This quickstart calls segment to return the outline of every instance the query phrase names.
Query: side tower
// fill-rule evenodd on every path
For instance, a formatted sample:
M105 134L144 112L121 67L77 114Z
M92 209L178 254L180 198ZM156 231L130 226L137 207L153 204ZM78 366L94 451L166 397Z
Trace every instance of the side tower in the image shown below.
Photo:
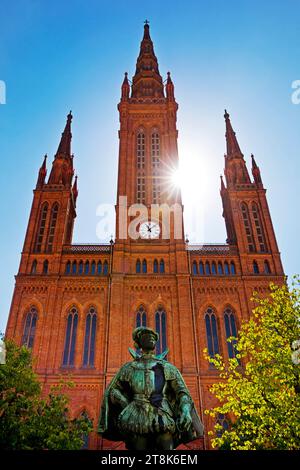
M60 273L60 264L63 246L72 242L73 225L76 216L77 182L77 176L73 184L73 156L71 152L71 126L72 116L71 111L67 117L67 122L54 158L48 181L46 181L46 154L39 172L30 214L18 273L16 277L16 282L6 334L20 344L25 344L33 349L37 353L38 363L37 368L42 367L46 369L48 346L47 338L50 333L46 325L50 326L51 318L44 312L53 310L56 286L54 281Z
M243 155L232 127L229 115L225 109L226 137L227 151L225 157L225 170L226 188L221 176L221 194L223 206L223 216L225 220L227 235L227 244L232 245L237 245L240 257L242 275L262 274L282 276L283 272L280 256L266 197L266 190L263 185L260 170L251 154L253 182L250 178Z

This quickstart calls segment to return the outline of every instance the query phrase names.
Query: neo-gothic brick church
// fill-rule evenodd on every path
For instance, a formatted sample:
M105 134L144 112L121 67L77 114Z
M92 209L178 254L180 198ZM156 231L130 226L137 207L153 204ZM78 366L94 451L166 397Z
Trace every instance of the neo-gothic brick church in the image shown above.
M251 298L253 291L267 292L270 281L281 283L284 274L260 171L252 154L252 178L249 173L227 111L225 115L227 149L225 157L225 183L221 177L221 195L228 240L223 244L190 245L185 238L183 224L175 237L175 216L170 210L169 237L163 237L163 223L160 210L154 220L150 208L152 204L176 205L182 208L180 191L169 191L168 170L178 165L176 117L178 105L175 100L173 83L169 73L165 83L160 74L147 21L132 83L125 74L118 107L120 117L118 179L115 241L108 244L72 244L73 225L76 217L77 181L74 175L71 147L71 126L72 116L70 112L47 180L46 156L39 172L7 326L6 336L30 347L37 359L36 369L46 393L63 375L71 375L76 386L68 392L71 398L71 410L73 417L85 412L97 426L103 391L119 367L130 359L127 347L132 346L132 332L136 325L145 324L156 329L160 335L157 353L169 347L168 359L181 370L205 425L206 435L202 442L194 442L193 446L210 449L207 434L214 424L202 411L213 404L213 398L208 389L217 378L215 370L204 360L202 352L206 347L211 355L219 352L228 358L235 353L226 338L236 333L242 320L251 315ZM135 236L128 236L127 228L137 214L131 210L137 203L145 205L146 217L137 220ZM119 444L104 441L95 432L89 436L87 445L92 449L113 448Z

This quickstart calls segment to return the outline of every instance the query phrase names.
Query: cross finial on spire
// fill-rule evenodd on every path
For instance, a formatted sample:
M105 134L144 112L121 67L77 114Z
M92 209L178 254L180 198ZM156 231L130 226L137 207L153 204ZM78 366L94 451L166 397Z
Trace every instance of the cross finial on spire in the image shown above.
M145 25L149 25L149 21L146 19L144 22Z

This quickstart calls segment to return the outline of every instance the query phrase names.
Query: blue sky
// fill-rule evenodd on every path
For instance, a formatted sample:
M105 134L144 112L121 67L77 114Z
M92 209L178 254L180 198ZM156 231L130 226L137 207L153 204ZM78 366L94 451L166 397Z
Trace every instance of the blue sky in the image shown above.
M285 1L173 1L75 1L1 0L0 57L0 79L6 83L6 105L0 105L0 199L1 203L0 330L4 331L14 285L14 276L17 272L37 174L45 152L52 161L69 109L73 111L73 148L79 187L78 212L73 242L96 242L97 206L102 203L115 203L118 149L118 117L117 108L124 71L133 76L145 19L149 19L151 33L163 78L170 69L174 81L176 98L179 104L178 122L180 159L185 170L190 168L193 179L183 185L183 198L187 214L193 209L202 221L193 241L206 242L224 242L226 237L219 192L219 177L223 170L225 146L223 113L225 107L230 112L233 126L248 164L253 152L261 170L285 271L289 275L299 272L299 180L300 106L292 103L292 82L300 78L300 2L291 0ZM188 188L192 185L195 198L191 198ZM193 232L187 220L186 231Z

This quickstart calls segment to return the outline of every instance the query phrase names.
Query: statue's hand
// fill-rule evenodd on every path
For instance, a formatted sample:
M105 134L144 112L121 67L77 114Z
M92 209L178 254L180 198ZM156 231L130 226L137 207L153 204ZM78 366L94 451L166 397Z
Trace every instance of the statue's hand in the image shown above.
M192 423L192 418L191 416L189 407L185 406L184 406L180 414L178 421L178 427L180 431L187 431L191 425Z

